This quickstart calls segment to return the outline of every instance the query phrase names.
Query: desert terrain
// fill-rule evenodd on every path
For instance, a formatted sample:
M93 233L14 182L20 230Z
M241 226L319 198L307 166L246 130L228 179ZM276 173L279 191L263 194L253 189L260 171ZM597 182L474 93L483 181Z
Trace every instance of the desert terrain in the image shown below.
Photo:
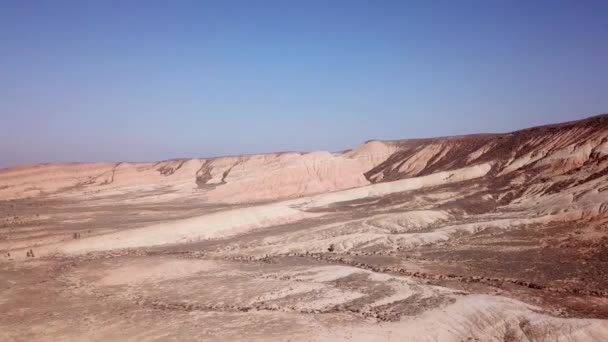
M509 133L366 142L346 152L290 152L210 158L180 159L146 163L67 163L24 165L0 169L0 341L546 341L608 341L608 114L577 121L531 128Z

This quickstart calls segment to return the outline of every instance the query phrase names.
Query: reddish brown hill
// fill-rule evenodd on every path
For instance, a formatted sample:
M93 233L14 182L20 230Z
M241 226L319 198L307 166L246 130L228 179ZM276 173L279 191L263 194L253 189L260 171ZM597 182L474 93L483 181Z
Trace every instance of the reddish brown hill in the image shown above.
M504 134L486 134L424 139L403 140L398 142L398 150L386 160L365 173L366 178L372 182L388 181L430 174L439 171L445 171L485 162L490 162L494 165L490 175L499 176L513 173L547 177L558 176L578 171L589 172L605 172L606 158L608 151L608 115L604 114L583 120L531 128Z

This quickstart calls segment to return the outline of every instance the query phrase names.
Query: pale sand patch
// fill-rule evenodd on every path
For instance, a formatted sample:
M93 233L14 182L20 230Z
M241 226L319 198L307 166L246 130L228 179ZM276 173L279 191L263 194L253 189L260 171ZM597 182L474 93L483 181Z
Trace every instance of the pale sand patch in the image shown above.
M268 245L258 246L246 252L256 254L275 254L315 252L326 252L329 246L333 245L335 251L340 252L355 250L376 246L395 249L398 247L409 248L427 244L434 244L448 241L456 234L473 234L491 228L507 230L516 227L534 224L546 224L552 222L565 222L579 219L585 216L585 212L578 210L571 210L566 212L551 214L528 218L504 218L486 217L487 221L474 222L462 224L441 226L431 231L425 232L385 233L374 231L372 225L368 231L356 230L352 228L344 229L338 225L328 225L321 229L317 228L312 231L298 232L268 239ZM350 226L357 222L349 222ZM386 219L389 215L382 215ZM398 218L401 214L395 214ZM359 224L365 224L363 220ZM239 252L245 252L244 248Z
M346 303L365 296L366 295L360 292L337 288L329 286L326 286L323 290L316 292L315 291L302 294L292 306L298 310L320 310L329 308L341 304Z
M482 341L504 342L508 337L515 341L541 340L546 341L608 341L608 321L592 319L572 319L558 318L535 312L538 308L508 298L485 295L468 295L463 297L457 297L456 302L445 307L429 310L415 317L404 317L398 322L359 325L318 332L315 340L324 341L466 341L470 337Z
M381 282L391 287L394 293L379 299L370 304L371 307L381 306L408 299L413 296L416 296L418 300L429 298L442 298L448 296L454 295L456 291L443 287L424 284L414 278L409 277L397 276L369 271L365 271L368 276L368 281Z
M353 267L343 266L321 266L319 267L309 268L304 271L287 272L283 274L297 281L302 281L320 283L334 281L348 276L357 273L362 273L361 269Z
M114 285L132 285L144 283L155 283L166 280L176 279L193 276L200 272L208 272L218 269L217 263L213 261L203 260L198 260L155 258L150 259L133 259L118 267L104 270L102 278L99 280L99 284L107 286Z
M356 234L379 234L377 235L367 235L376 237L383 236L391 230L405 232L409 230L415 231L421 229L426 228L433 224L438 224L449 219L451 215L444 211L438 210L416 210L401 213L376 215L369 218L348 221L313 227L307 229L285 234L266 237L260 243L261 246L284 245L312 240L323 240L346 235L352 237ZM342 240L338 240L338 250L348 249ZM290 251L283 249L284 253ZM327 248L328 244L323 247Z
M307 293L315 291L320 291L326 288L325 284L312 283L298 282L285 287L281 288L277 290L265 293L255 298L252 303L277 300L285 297Z
M447 221L451 216L447 212L438 210L417 210L413 211L407 211L402 213L379 215L365 221L369 225L380 228L387 229L394 231L404 231L417 230L429 227L430 225L445 221Z
M279 204L264 205L223 211L202 216L118 232L69 242L57 247L56 251L66 253L80 253L105 250L190 242L198 241L206 239L224 237L243 233L253 229L292 222L307 218L318 216L318 214L308 213ZM53 252L51 246L49 251Z

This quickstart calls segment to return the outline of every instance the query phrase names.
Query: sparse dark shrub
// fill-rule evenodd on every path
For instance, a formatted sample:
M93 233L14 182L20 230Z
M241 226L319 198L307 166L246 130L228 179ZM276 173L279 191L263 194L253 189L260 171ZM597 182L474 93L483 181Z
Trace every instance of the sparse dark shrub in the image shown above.
M335 246L334 244L330 244L330 247L329 245L328 250L329 252L333 252L335 250Z

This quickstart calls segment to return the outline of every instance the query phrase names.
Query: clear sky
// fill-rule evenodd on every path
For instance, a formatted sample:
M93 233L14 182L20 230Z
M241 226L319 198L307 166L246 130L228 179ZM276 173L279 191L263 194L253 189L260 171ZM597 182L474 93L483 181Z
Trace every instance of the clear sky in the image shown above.
M20 1L2 0L0 4L0 166L34 162L150 160L292 150L343 150L369 139L391 139L485 132L502 132L539 124L572 120L608 111L608 1L407 1L295 1L226 1Z

